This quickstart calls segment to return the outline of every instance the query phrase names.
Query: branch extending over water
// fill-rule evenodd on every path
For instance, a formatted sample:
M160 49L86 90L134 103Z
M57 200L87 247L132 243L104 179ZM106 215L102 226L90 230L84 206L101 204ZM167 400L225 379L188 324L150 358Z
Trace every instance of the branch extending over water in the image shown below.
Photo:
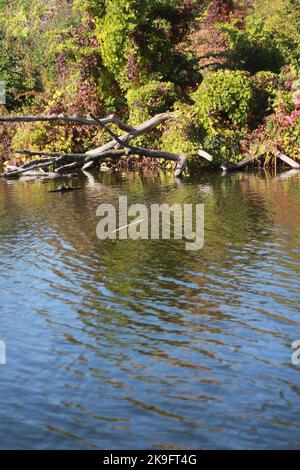
M158 126L174 116L173 112L163 113L157 115L138 126L134 127L125 124L113 115L100 119L92 115L90 120L79 116L68 116L64 114L45 116L4 116L0 117L0 122L21 122L56 121L61 120L74 123L99 126L113 139L99 148L94 149L83 154L66 154L58 152L36 152L24 150L17 151L17 153L31 155L43 156L43 159L37 159L20 166L17 170L5 172L2 176L14 178L32 170L54 168L57 173L68 173L81 168L89 166L90 162L94 162L108 158L119 158L123 156L136 155L173 161L177 163L175 170L175 176L180 176L186 166L186 156L164 151L129 145L129 141ZM113 123L121 130L126 131L123 135L119 136L107 126Z
M71 173L80 169L84 170L92 166L99 161L107 159L119 159L125 156L136 155L152 158L162 159L175 162L175 177L181 176L187 164L187 157L182 154L177 154L170 152L152 149L136 146L129 144L131 140L159 126L168 120L176 117L175 112L165 112L157 115L135 127L129 125L124 123L113 114L103 118L99 118L93 115L88 119L78 115L70 116L65 114L34 116L0 116L0 122L20 122L57 121L61 120L67 122L85 125L99 126L112 138L109 142L95 149L82 153L73 153L67 154L59 152L51 152L20 150L15 153L43 157L31 161L24 164L19 167L6 172L1 175L10 178L16 178L29 171L43 169L43 170L54 169L56 173L60 174ZM242 169L254 161L252 156L247 156L238 163L222 163L221 170L230 171ZM278 158L293 168L300 169L300 164L281 152L277 150L274 154L275 158ZM212 162L214 158L204 150L198 149L198 156ZM119 129L125 133L119 136L109 127L109 124L115 124ZM257 159L261 158L265 155L259 155Z
M63 121L78 124L93 126L100 125L92 119L87 119L79 115L70 116L62 113L62 114L43 115L33 116L0 116L0 122L10 123L19 122L44 122ZM122 130L126 132L130 132L135 129L131 126L125 124L113 114L99 120L105 124L114 123Z

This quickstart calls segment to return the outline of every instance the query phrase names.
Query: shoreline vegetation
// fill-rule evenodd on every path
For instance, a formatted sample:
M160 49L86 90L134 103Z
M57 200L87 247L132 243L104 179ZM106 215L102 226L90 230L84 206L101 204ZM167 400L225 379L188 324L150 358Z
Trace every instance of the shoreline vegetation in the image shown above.
M108 161L112 162L133 155L160 161L174 162L174 177L181 177L188 166L188 156L174 153L131 145L129 141L140 136L167 121L176 118L173 113L162 113L135 127L127 125L113 114L103 119L99 119L92 114L90 120L79 116L56 115L46 116L10 116L6 117L0 116L0 122L49 122L54 121L77 122L90 126L100 126L110 136L112 140L98 148L88 151L82 154L20 150L15 151L18 155L38 156L41 158L34 159L19 166L7 165L7 170L0 175L9 178L17 178L23 175L47 176L48 172L52 169L52 177L68 174L81 170L97 169ZM247 156L242 160L236 163L223 162L220 167L223 171L231 171L243 169L254 162L253 157ZM294 169L300 169L300 164L278 150L272 152L274 159L279 160ZM208 161L213 163L214 157L203 150L198 148L197 155ZM108 124L114 124L125 133L120 137L108 127ZM255 160L266 159L263 151Z
M224 171L238 170L253 164L268 166L284 165L300 170L300 0L151 0L147 2L132 0L49 0L46 5L42 0L1 0L0 5L0 79L6 86L6 105L0 105L1 164L4 168L3 177L15 178L30 172L39 176L43 173L54 176L105 166L107 171L117 167L116 163L130 167L151 165L174 170L175 176L202 172L206 168L220 168Z

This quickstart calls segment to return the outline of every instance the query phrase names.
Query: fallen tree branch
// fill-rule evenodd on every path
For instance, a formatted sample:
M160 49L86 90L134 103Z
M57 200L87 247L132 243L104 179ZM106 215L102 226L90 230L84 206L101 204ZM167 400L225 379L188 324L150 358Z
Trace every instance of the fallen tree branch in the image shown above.
M73 171L79 169L82 167L83 160L79 161L73 162L72 163L64 165L55 169L55 172L58 174L62 174L75 172Z
M16 155L17 154L26 155L34 155L50 157L58 157L66 155L65 153L61 152L53 152L37 151L19 150L15 150ZM73 154L71 155L75 155L77 154ZM69 153L68 155L70 155Z
M129 126L125 124L113 115L100 119L91 114L91 119L87 119L80 116L68 116L64 114L45 116L10 116L0 117L0 122L21 122L54 121L61 120L89 125L93 125L100 126L112 139L111 141L98 148L83 154L66 154L58 152L49 152L20 150L16 152L21 154L43 156L44 158L34 160L23 165L16 170L6 172L2 175L9 178L15 178L26 172L54 167L57 174L69 173L80 168L90 166L91 162L94 162L108 158L119 158L123 156L138 155L145 157L164 159L176 162L175 172L175 176L180 176L186 166L187 159L185 155L180 155L170 152L134 146L127 143L132 139L156 127L164 122L168 119L174 116L174 113L163 113L155 116L147 121L136 127ZM120 137L106 125L113 122L118 128L128 132ZM210 156L204 152L205 156L199 150L199 154L210 160Z
M139 136L157 127L161 124L165 122L176 115L172 112L158 114L150 119L132 129L131 131L119 137L119 139L122 143L122 146L127 143L134 138ZM96 156L100 155L104 152L116 147L121 144L119 144L113 139L107 143L95 149L86 152L86 155L92 156Z
M7 178L17 178L23 174L24 173L32 170L43 169L47 169L51 167L56 165L65 164L70 161L70 156L67 154L63 156L50 161L45 162L41 163L37 163L37 161L33 161L25 167L21 167L14 171L8 171L3 173L2 176L6 177ZM83 161L84 159L84 154L82 160Z
M263 154L256 156L255 159L251 156L248 156L239 162L235 163L228 163L226 162L222 164L220 168L224 171L230 171L239 170L245 168L248 164L252 163L256 158L256 160L260 159L264 157L264 154ZM300 169L300 164L291 158L279 151L271 151L271 153L274 157L278 158L282 161L287 164L291 167L295 169Z
M200 148L197 152L198 155L203 158L211 162L213 161L213 156L208 153L205 151L201 149Z
M0 116L0 122L12 123L19 122L45 122L62 121L85 125L94 126L100 125L92 119L87 119L79 115L74 115L72 116L61 113L63 114L44 115L34 116ZM124 123L118 118L113 114L99 120L105 124L112 123L116 124L120 129L126 132L131 132L135 130L135 128Z
M30 155L45 156L49 161L54 159L57 158L63 157L80 158L86 154L78 153L72 153L56 152L52 152L32 151L22 150L18 150L14 152L18 154ZM24 165L29 165L32 162L29 162ZM22 165L23 168L25 166L23 165Z
M235 163L227 163L229 162L222 163L221 167L220 168L224 171L232 171L239 170L245 168L248 164L253 163L254 160L252 156L247 156L249 157L246 157L239 162ZM256 157L259 158L261 157Z
M275 152L272 152L273 155L278 158L282 161L287 164L291 167L295 169L300 169L300 164L294 160L283 153L279 151Z
M53 163L54 157L51 157L47 158L42 158L34 160L30 162L28 162L24 164L20 167L16 167L15 170L24 169L29 169L34 165L42 164L45 163L49 163L50 165Z
M120 146L124 146L126 148L130 148L130 146L125 144L127 143L125 142L118 137L110 128L105 125L102 121L92 114L91 115L91 116L95 122L101 126L105 132L109 134Z
M186 165L187 159L185 155L180 155L169 152L163 151L134 146L130 145L122 140L109 128L104 124L95 116L91 115L92 118L101 125L104 130L121 146L125 147L128 151L127 154L134 154L152 158L164 158L165 160L169 160L177 162L175 170L175 177L180 177Z
M124 156L129 153L124 149L115 149L117 150L112 150L104 152L101 155L97 156L91 156L93 157L86 156L84 160L84 164L80 170L84 171L92 166L98 161L102 159L104 160L108 158L112 158L110 159L116 158L118 159Z

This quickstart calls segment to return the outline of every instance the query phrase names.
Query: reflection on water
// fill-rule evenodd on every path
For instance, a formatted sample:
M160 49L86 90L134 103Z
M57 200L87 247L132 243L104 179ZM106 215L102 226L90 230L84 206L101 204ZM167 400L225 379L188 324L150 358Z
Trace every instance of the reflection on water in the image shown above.
M173 448L300 448L300 368L291 364L292 342L300 337L300 175L296 172L280 177L242 173L226 175L210 175L174 183L171 174L142 178L136 174L102 174L95 177L86 173L80 182L74 180L74 186L82 186L81 190L63 194L48 192L57 182L0 181L0 266L1 272L0 339L7 343L7 366L1 366L0 448L108 448ZM101 203L117 203L119 195L127 194L129 203L205 203L205 248L198 252L184 251L184 241L165 240L161 241L101 241L96 238L96 207Z

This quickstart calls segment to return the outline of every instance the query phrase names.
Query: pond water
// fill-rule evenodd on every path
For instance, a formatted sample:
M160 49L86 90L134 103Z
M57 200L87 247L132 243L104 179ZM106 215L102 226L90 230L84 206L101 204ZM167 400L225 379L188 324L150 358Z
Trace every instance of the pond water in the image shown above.
M206 175L174 182L172 175L127 173L87 175L69 181L81 190L63 194L48 192L59 183L28 180L10 181L0 180L0 340L6 343L7 364L0 366L0 449L153 449L300 448L300 365L292 365L292 343L300 337L300 174L293 171L282 175L242 173ZM128 203L205 203L205 241L202 251L186 251L182 240L99 240L96 235L96 208L101 203L117 203L119 195L128 195Z

